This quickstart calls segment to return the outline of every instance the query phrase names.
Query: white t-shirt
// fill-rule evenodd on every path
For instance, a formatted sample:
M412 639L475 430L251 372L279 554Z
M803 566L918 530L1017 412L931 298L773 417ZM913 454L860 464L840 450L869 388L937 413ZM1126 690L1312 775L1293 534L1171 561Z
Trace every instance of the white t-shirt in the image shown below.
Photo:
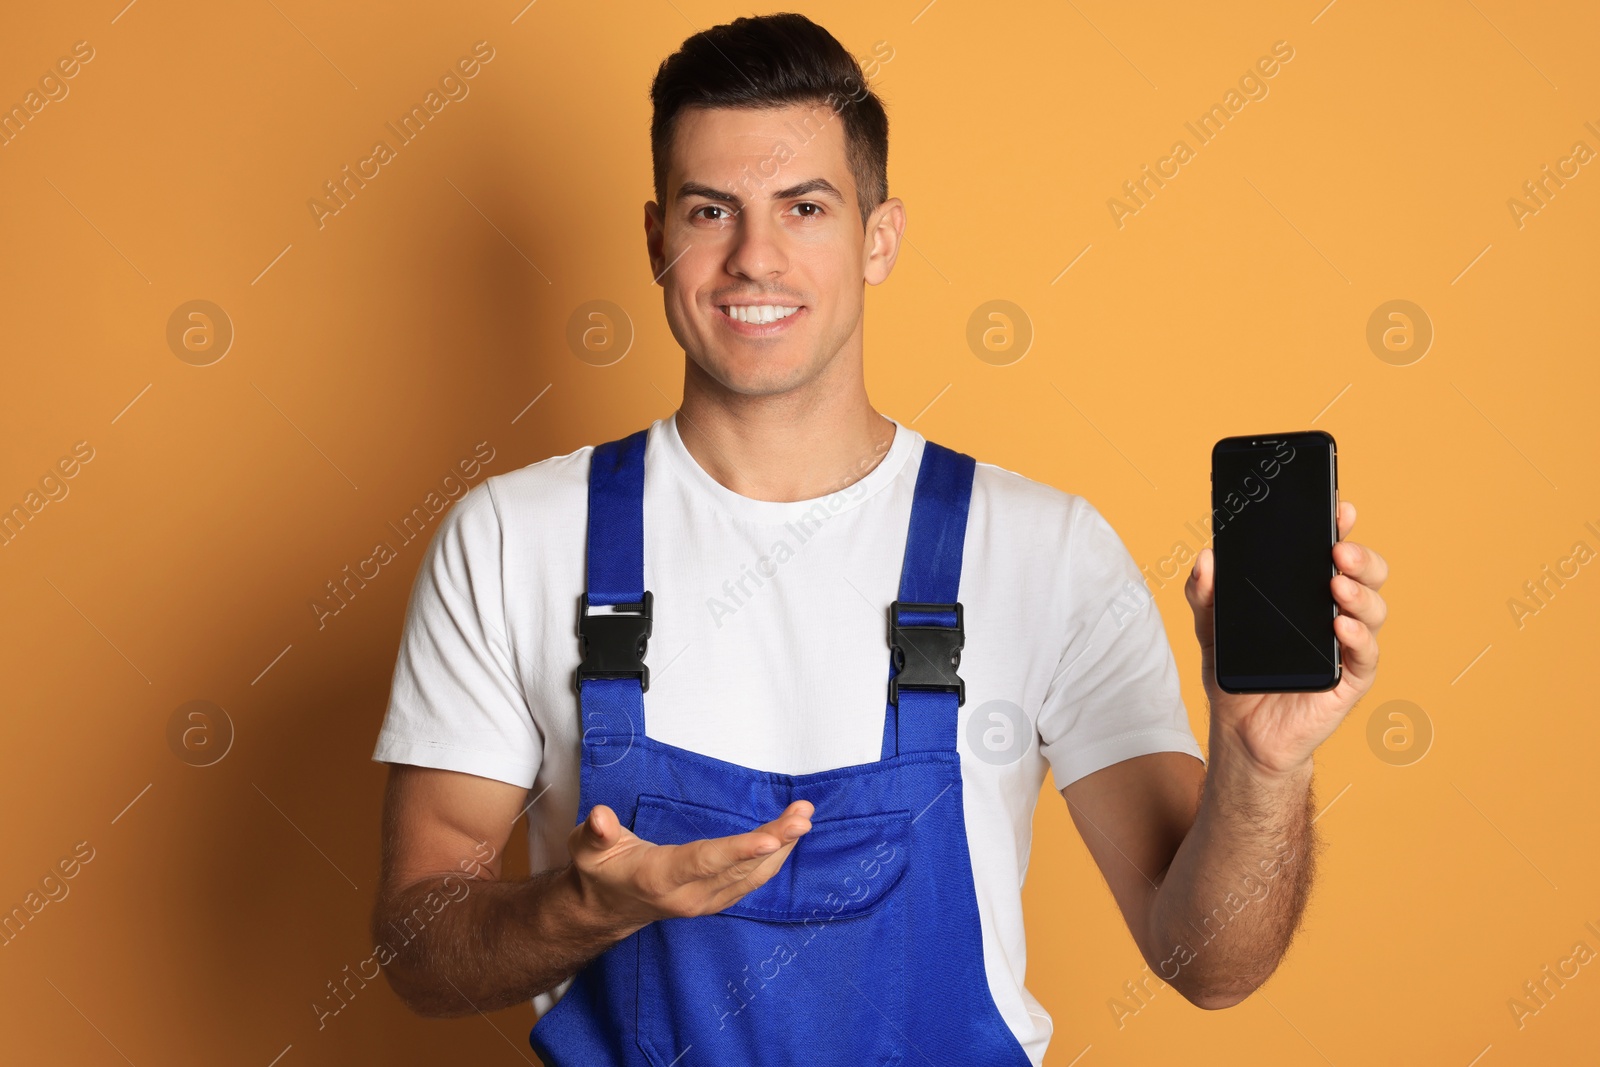
M747 499L713 480L683 446L674 417L654 421L647 439L644 488L644 585L654 596L645 732L663 742L758 769L799 774L877 760L882 743L888 679L887 607L897 596L923 435L897 422L889 453L864 477L831 496L789 503ZM967 688L958 726L964 805L988 984L1000 1012L1035 1064L1041 1064L1053 1024L1024 985L1025 946L1021 889L1029 858L1032 816L1048 766L1058 787L1119 761L1160 750L1203 755L1190 728L1166 631L1138 569L1113 529L1085 499L981 461L975 471L960 585L966 636L959 669ZM529 850L534 871L566 864L566 837L578 819L580 719L572 675L580 659L575 618L584 580L590 446L486 479L463 496L437 527L412 588L389 704L373 759L466 772L530 789ZM565 993L571 980L533 1001L541 1014Z

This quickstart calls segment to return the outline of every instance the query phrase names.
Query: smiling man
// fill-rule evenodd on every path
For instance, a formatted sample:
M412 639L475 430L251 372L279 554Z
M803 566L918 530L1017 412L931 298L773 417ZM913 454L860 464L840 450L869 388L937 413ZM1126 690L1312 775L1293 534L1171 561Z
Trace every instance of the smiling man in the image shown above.
M377 759L391 764L375 936L407 941L386 967L391 986L417 1012L441 1017L532 1001L541 1015L529 1041L547 1064L1041 1064L1051 1019L1026 987L1022 896L1036 800L1051 773L1145 960L1195 1005L1215 1009L1239 1002L1271 974L1287 947L1311 883L1312 754L1372 683L1386 565L1375 553L1344 540L1333 551L1344 679L1330 693L1234 696L1216 690L1211 669L1212 557L1204 551L1187 585L1211 708L1209 766L1189 727L1174 661L1154 606L1129 615L1125 592L1141 575L1115 532L1088 501L937 444L871 406L864 385L864 286L889 279L906 229L905 205L887 195L887 118L854 59L830 34L797 14L738 20L691 37L661 65L652 90L655 200L645 206L645 242L671 330L687 355L681 408L634 434L487 478L442 520L414 584ZM533 876L505 878L500 853L525 813Z

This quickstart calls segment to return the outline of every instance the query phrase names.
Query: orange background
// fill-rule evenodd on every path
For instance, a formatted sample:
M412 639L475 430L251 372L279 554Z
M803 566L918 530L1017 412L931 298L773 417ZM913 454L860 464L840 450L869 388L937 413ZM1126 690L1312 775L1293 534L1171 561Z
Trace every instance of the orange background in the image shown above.
M643 249L649 77L686 35L747 10L689 0L598 6L517 0L476 5L163 4L110 2L18 6L0 35L0 102L19 102L81 40L94 54L0 151L0 303L5 339L0 505L21 503L80 441L93 453L0 552L5 619L3 906L16 907L82 841L94 855L0 954L0 1059L96 1064L528 1062L529 1008L438 1023L411 1017L379 981L318 1031L313 1007L342 968L367 958L383 767L370 763L421 541L411 544L320 630L311 604L484 441L494 455L474 480L633 431L676 407L683 357L667 331ZM1205 1014L1164 988L1132 1014L1112 1007L1144 965L1053 789L1042 798L1029 883L1030 986L1056 1018L1050 1063L1547 1064L1592 1054L1600 980L1593 958L1519 1025L1507 1002L1600 929L1592 668L1600 566L1585 564L1519 626L1507 604L1600 527L1593 440L1599 166L1592 161L1520 221L1507 202L1581 142L1600 150L1599 14L1577 2L1528 10L1501 0L1417 4L993 5L799 3L858 56L893 49L874 79L892 114L891 192L908 202L908 246L890 283L869 293L867 384L875 404L928 437L1093 500L1143 565L1157 566L1206 511L1208 448L1221 435L1318 427L1339 440L1342 494L1362 511L1355 535L1393 561L1380 682L1318 755L1319 828L1329 843L1303 932L1276 977L1238 1008ZM307 205L480 40L495 52L421 134L320 227ZM1106 202L1159 158L1279 40L1294 58L1120 228ZM602 368L568 348L568 318L587 300L613 301L637 330L626 358ZM236 335L221 361L180 360L166 338L173 311L197 298L221 307ZM219 704L235 733L221 761L197 768L169 742L168 722L191 699ZM1035 334L1023 358L979 359L965 341L969 315L994 298L1016 303ZM1423 358L1368 347L1368 317L1394 298L1423 308L1435 335ZM1178 581L1157 588L1198 738L1208 735L1187 606ZM1391 699L1413 702L1434 733L1424 758L1368 741L1368 720Z

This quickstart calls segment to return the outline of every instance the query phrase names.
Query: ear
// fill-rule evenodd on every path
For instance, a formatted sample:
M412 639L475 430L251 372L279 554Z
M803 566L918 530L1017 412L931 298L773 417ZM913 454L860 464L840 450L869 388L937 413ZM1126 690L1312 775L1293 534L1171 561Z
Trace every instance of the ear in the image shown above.
M868 284L879 285L887 279L896 261L906 221L903 202L898 198L889 198L877 207L868 218L863 247L863 267L864 279Z
M650 200L644 206L644 220L647 248L652 277L659 286L665 270L664 241L664 215L659 205Z

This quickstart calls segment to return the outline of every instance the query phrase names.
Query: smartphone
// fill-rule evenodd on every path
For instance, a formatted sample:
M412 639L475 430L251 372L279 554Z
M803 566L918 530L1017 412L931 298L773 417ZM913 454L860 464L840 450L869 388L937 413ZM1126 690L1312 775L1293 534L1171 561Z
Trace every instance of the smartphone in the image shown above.
M1337 540L1337 457L1334 437L1320 430L1283 433L1228 437L1216 443L1212 455L1212 529L1215 567L1214 663L1217 686L1228 693L1315 692L1334 688L1341 676L1340 648L1332 624L1338 613L1329 582L1337 572L1330 553Z

